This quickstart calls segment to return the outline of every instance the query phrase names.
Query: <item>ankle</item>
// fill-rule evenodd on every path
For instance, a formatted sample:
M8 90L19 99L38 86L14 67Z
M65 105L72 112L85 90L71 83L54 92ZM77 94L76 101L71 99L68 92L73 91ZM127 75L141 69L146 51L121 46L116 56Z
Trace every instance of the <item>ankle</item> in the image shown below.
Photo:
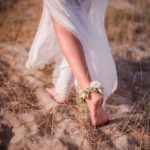
M104 89L100 82L98 81L92 81L89 86L84 89L83 89L79 91L79 97L83 100L85 101L87 99L102 99L104 94Z
M91 99L102 99L104 97L103 94L95 92L90 92L89 97Z
M99 105L99 107L102 106L104 99L102 94L94 92L92 92L89 94L89 98L86 99L87 103L89 103L89 102L93 104L94 105Z

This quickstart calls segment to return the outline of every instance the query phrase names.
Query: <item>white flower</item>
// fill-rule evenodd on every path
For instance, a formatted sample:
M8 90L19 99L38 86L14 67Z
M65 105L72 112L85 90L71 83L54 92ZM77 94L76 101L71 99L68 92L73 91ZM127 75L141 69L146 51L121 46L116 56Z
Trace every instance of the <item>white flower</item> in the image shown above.
M100 88L101 86L100 82L98 81L94 81L90 83L90 87Z
M81 93L80 97L84 99L85 99L87 94L83 92L84 93Z
M102 89L98 89L98 92L103 93Z
M84 89L79 92L80 98L84 99L84 101L87 97L88 98L89 93L92 92L97 92L103 94L104 94L104 91L102 90L104 90L100 82L98 81L94 81L90 83L90 86Z

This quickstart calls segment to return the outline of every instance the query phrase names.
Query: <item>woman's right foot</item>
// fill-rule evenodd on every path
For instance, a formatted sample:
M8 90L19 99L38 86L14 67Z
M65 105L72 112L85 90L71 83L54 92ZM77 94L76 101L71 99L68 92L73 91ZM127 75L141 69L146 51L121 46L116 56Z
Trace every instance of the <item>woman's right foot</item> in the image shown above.
M92 124L95 126L104 124L105 123L109 121L109 117L107 113L103 108L102 106L103 100L103 95L102 95L98 93L93 92L90 94L90 98L86 100L87 102L87 104L89 108L91 115Z
M61 95L59 95L56 93L54 88L45 88L45 89L53 98L57 103L62 104L68 104L68 100L65 98L61 98Z

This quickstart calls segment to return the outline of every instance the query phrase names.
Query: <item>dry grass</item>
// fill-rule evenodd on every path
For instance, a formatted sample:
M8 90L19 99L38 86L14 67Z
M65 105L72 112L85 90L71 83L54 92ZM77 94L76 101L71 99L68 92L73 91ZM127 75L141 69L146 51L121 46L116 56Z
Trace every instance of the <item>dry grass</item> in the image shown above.
M27 112L32 109L33 110L38 108L34 105L36 102L36 98L34 94L34 91L28 87L28 86L25 82L23 77L15 74L17 73L14 71L9 70L9 72L1 72L0 75L0 81L1 79L0 86L0 106L2 109L0 110L4 113L6 111L11 111L16 113L19 112ZM17 81L14 80L13 77L17 76Z
M150 142L149 144L150 138L150 89L148 89L148 90L143 96L139 96L137 100L137 102L135 102L133 106L134 106L132 111L127 118L123 120L123 122L119 125L120 127L121 132L125 133L132 136L136 142L139 147L139 149L150 149Z
M112 141L121 135L119 135L114 137L111 128L118 128L122 134L127 134L131 136L136 142L138 146L140 145L142 149L148 149L149 145L149 140L150 136L149 127L150 112L149 107L149 101L148 97L149 91L148 91L141 101L141 96L137 102L134 106L133 112L130 114L128 118L123 118L118 122L116 121L112 122L112 126L108 124L108 127L97 128L93 128L90 122L89 112L86 105L83 103L76 105L79 102L73 102L72 105L65 106L61 106L61 108L55 110L51 110L45 114L40 114L36 121L39 131L40 136L45 136L51 138L55 138L55 131L59 123L66 119L71 119L78 123L78 129L82 134L82 136L90 142L94 149L99 146L104 149L110 149L113 144ZM5 72L5 76L2 72L1 74L1 78L3 82L1 82L1 93L0 91L1 99L0 103L1 109L1 119L3 119L4 113L15 114L29 113L32 111L40 110L40 108L37 104L37 100L35 96L34 91L28 87L28 85L21 76L17 75L18 79L17 80L12 77L17 74L15 74L15 70L7 71L9 72ZM23 120L19 118L14 116L17 120L15 122L13 118L13 123L17 124L21 124L25 126L28 130L28 132L32 132L28 124ZM72 99L75 101L76 96ZM105 132L106 129L109 132Z
M117 43L124 43L135 44L140 41L143 45L144 46L150 46L146 44L150 43L148 42L150 30L150 4L148 0L128 1L130 0L126 1L129 5L128 7L122 8L121 8L115 9L111 7L110 8L108 11L106 18L106 22L108 34L111 41L115 41ZM131 8L129 7L130 5L131 7Z

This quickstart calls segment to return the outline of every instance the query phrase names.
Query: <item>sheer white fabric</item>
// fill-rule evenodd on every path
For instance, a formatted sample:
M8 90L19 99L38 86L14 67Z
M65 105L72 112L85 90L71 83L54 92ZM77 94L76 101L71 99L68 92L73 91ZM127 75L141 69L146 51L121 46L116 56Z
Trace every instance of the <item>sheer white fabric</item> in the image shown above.
M107 6L107 0L43 0L43 11L39 27L32 45L30 50L28 59L26 63L26 68L37 68L42 69L45 65L55 61L57 65L58 63L59 69L66 67L69 67L68 63L63 61L65 60L59 47L58 44L52 22L51 17L52 15L60 23L76 36L80 41L82 45L85 55L86 60L90 74L93 80L99 80L104 87L105 91L105 100L116 90L118 83L116 67L111 51L105 29L104 22L105 13ZM57 83L59 79L59 74L57 71L58 78L53 82ZM75 79L74 86L79 87L77 82ZM61 79L65 78L64 74ZM71 73L70 71L70 79L71 77Z

